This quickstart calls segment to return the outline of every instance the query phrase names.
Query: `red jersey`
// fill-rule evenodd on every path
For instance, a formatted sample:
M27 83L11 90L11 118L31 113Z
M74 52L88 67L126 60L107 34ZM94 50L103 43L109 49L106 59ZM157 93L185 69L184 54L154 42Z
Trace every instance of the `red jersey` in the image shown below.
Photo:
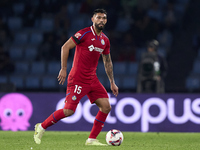
M73 36L71 38L76 44L75 54L74 56L73 65L71 70L69 74L69 80L73 81L77 81L85 83L89 83L95 76L96 78L96 71L98 63L99 58L101 54L105 54L106 55L110 53L110 42L107 36L103 33L99 36L95 33L93 26L90 26L79 31Z

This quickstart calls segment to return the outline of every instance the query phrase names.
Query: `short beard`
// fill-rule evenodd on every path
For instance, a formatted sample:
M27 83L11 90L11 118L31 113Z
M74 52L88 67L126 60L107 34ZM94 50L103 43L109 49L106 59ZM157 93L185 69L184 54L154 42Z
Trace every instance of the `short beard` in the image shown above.
M104 28L105 26L104 24L101 28L98 24L95 24L95 28L96 26L97 30L101 30L101 32Z

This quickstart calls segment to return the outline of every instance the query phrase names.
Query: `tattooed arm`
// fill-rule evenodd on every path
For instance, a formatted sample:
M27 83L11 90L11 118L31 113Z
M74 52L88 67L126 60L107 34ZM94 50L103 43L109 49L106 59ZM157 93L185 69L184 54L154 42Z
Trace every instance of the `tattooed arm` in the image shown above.
M110 54L106 55L102 55L103 60L106 73L109 79L110 83L114 82L113 67Z
M112 63L110 54L106 55L102 55L103 60L106 73L109 79L111 87L111 89L114 95L117 96L118 94L118 88L115 83L114 79L113 70L113 64Z

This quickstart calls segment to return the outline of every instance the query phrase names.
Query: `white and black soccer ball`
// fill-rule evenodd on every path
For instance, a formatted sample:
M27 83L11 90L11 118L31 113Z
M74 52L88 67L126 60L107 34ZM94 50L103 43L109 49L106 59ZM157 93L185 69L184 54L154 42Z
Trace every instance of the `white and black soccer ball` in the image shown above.
M116 129L111 129L113 130L108 131L106 135L106 141L108 145L119 146L122 144L124 136L123 138L123 135L121 131Z

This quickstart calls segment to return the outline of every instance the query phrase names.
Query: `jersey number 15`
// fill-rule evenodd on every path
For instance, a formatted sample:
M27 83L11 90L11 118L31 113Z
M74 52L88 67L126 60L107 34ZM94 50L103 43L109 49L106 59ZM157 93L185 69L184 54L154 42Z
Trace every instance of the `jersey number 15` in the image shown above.
M75 85L75 88L74 93L80 94L81 92L82 87L77 85Z

